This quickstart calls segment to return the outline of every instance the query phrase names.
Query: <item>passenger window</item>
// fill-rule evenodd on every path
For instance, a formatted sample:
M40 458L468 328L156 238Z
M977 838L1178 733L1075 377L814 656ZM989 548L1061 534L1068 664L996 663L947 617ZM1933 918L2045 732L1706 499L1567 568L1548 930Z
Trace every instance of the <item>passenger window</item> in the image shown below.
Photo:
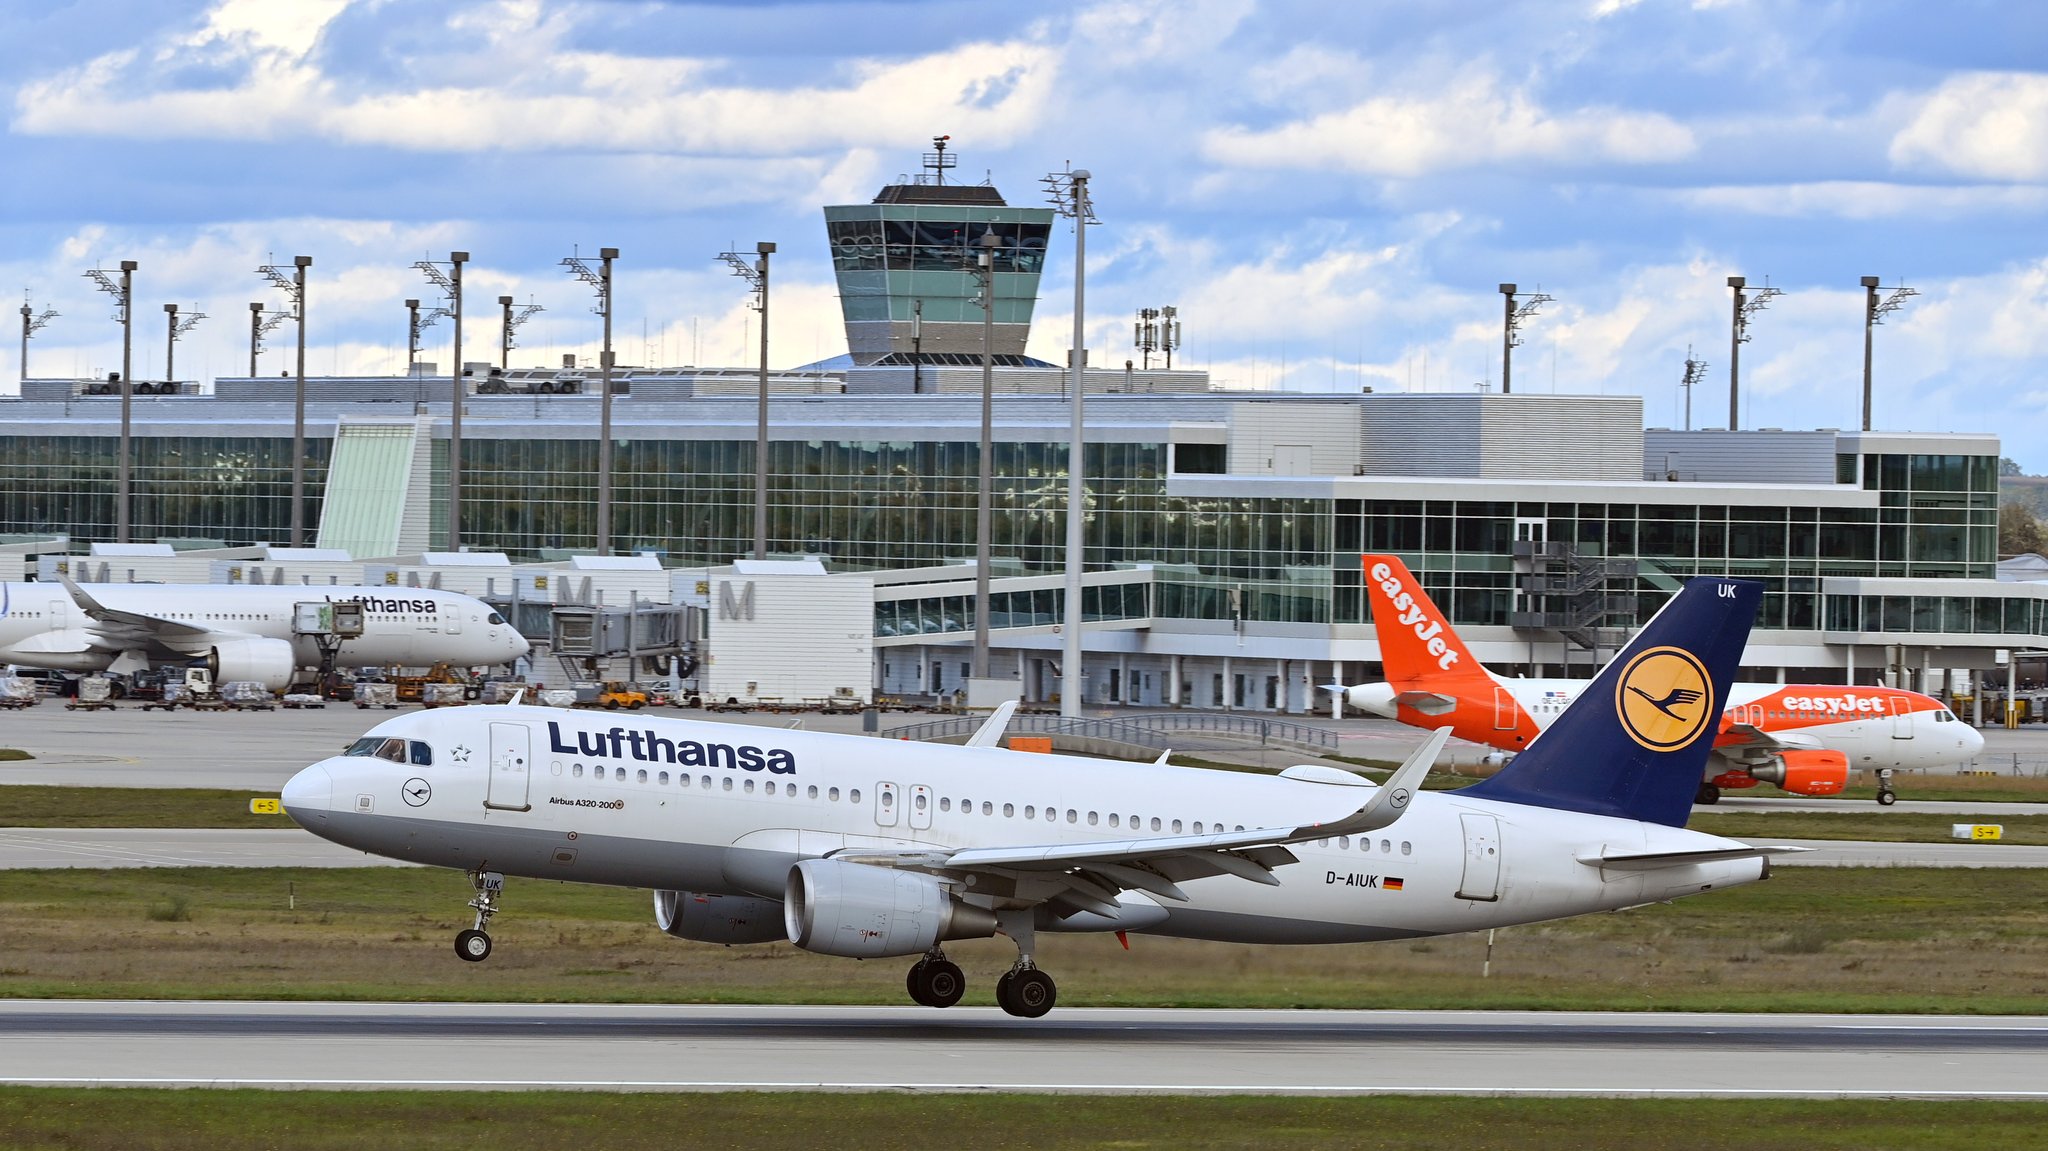
M1150 821L1150 830L1157 832L1163 829L1160 817L1152 817Z
M815 785L809 785L807 792L808 798L815 800L819 795L819 788Z
M942 813L951 811L952 807L952 800L948 797L942 797L940 801L939 808ZM965 804L962 809L965 810Z
M744 793L751 794L755 792L755 780L748 778L744 784Z
M731 777L723 777L722 782L722 790L729 792L733 790L733 781Z
M413 740L409 745L411 761L414 765L425 766L431 766L433 762L431 747L423 741Z
M1193 833L1199 835L1204 833L1204 823L1196 820L1193 824Z
M1180 833L1183 829L1182 820L1176 819L1172 821L1171 828L1174 833Z
M1401 853L1405 856L1412 854L1412 845L1410 841L1402 841L1401 846Z
M1005 803L1003 806L1003 814L1005 818L1013 818L1015 814L1015 808L1013 803Z
M849 789L848 796L851 803L857 804L861 802L861 793L859 789Z
M1391 841L1383 838L1380 842L1380 851L1383 853L1391 853Z
M914 796L914 807L921 812L927 808L928 804L928 796L920 793Z
M839 801L840 797L840 789L836 787L829 788L828 796L830 801L835 802Z
M1074 824L1078 822L1078 813L1076 809L1067 809L1066 814L1066 819L1069 824Z
M669 782L669 773L665 771L658 773L658 785L666 786Z
M581 762L572 764L572 776L579 779L583 777L585 768Z
M614 777L617 782L625 782L627 775L627 770L621 766L615 769Z
M988 816L993 814L993 806L992 801L983 801L981 805L981 814Z
M1339 836L1337 840L1338 849L1347 850L1350 848L1350 838L1347 836Z
M1111 813L1109 817L1109 827L1116 828L1120 826L1119 818L1119 813ZM1091 813L1091 824L1093 821L1093 813Z
M712 779L709 775L700 776L700 784L701 788L708 790L712 788Z
M1024 809L1024 817L1027 819L1036 819L1036 809L1035 805L1026 805Z

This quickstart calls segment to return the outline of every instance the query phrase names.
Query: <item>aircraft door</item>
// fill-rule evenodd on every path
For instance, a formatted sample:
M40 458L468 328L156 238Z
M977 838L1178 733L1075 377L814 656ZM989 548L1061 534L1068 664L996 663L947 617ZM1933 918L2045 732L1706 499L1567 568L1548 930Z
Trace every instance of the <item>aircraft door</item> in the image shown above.
M1463 871L1456 897L1479 901L1497 901L1500 897L1500 874L1501 868L1499 827L1497 817L1464 812L1461 816L1465 849Z
M52 599L49 603L49 631L64 631L69 621L66 601Z
M875 789L875 820L879 826L896 827L899 821L900 797L896 783L886 782L877 782Z
M463 625L461 615L461 609L458 603L452 601L440 603L441 619L441 631L447 635L456 635L461 633Z
M929 785L911 785L909 796L909 806L907 818L909 827L916 830L928 829L932 826L934 800Z
M490 773L487 788L486 808L522 811L529 810L528 790L530 777L529 730L522 724L492 722L490 726Z
M1498 731L1514 731L1517 727L1517 717L1518 707L1512 695L1504 688L1495 686L1495 706L1494 729Z
M1891 733L1894 740L1910 740L1914 738L1914 713L1910 710L1908 701L1893 696L1888 702L1892 715Z

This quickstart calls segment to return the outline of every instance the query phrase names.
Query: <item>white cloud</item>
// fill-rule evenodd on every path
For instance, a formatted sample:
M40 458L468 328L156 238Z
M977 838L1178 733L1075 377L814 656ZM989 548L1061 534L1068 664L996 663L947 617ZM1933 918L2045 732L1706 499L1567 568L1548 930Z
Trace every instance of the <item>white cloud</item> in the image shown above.
M1901 168L1921 165L1976 178L2022 181L2048 180L2048 75L2033 73L1977 73L1954 76L1929 94L1906 125L1892 139L1889 159Z
M1571 166L1611 163L1646 164L1680 160L1693 154L1696 144L1692 131L1666 116L1596 106L1561 113L1546 109L1526 89L1508 89L1490 72L1472 70L1450 81L1440 94L1374 97L1343 111L1322 114L1262 132L1233 126L1212 131L1203 139L1203 153L1216 162L1257 168L1338 169L1383 176L1412 177L1438 171L1517 161L1532 161Z
M992 143L1014 138L1030 128L1055 79L1057 54L1032 42L968 43L914 59L857 61L844 67L844 80L784 89L712 84L717 61L663 57L633 57L562 49L570 21L527 2L460 9L449 21L493 45L491 69L466 73L462 83L352 94L324 70L312 46L339 3L267 23L256 16L273 6L226 0L202 31L160 48L148 65L132 48L21 86L12 128L26 134L245 139L313 138L353 144L448 152L586 150L762 155L917 139L937 120ZM235 77L232 83L188 84L180 76L195 63Z
M1822 217L1862 220L1902 218L1961 218L1989 212L2037 213L2048 206L2048 188L2002 185L1926 186L1868 181L1837 180L1795 184L1701 187L1673 193L1681 204L1712 211L1785 218Z

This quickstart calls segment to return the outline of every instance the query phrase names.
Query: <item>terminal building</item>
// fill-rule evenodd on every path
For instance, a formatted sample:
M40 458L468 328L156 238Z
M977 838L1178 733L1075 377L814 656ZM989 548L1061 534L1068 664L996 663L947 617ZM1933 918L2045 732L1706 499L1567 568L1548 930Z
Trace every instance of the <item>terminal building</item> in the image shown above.
M1637 397L1424 393L1297 394L1219 390L1199 370L1087 369L1085 703L1310 712L1328 706L1317 686L1375 678L1380 654L1365 607L1360 552L1398 552L1488 665L1506 674L1587 674L1692 575L1737 575L1768 586L1743 674L1762 680L1876 683L1958 693L2014 650L2048 648L2048 583L1997 580L1998 438L1994 435L1811 431L1646 431ZM840 361L769 373L768 549L784 566L734 565L751 551L757 373L747 369L621 368L614 373L613 547L689 572L712 637L767 624L724 609L777 579L839 580L859 595L758 596L753 611L831 611L802 625L860 638L869 676L855 694L948 695L964 685L974 624L973 579L984 330L994 330L992 677L1013 678L1027 701L1059 692L1070 374L1023 353L1053 220L1048 210L1010 207L993 186L941 183L942 170L885 187L872 204L824 209L851 353ZM463 374L461 545L522 560L557 560L595 547L598 401L594 369L474 367ZM132 400L133 539L283 545L291 522L293 381L226 377ZM452 378L309 378L305 516L318 546L385 563L446 549ZM121 401L84 380L29 379L20 398L0 400L0 534L112 540ZM764 683L740 666L791 642L785 618L772 643L720 655L720 682ZM982 274L992 277L993 323L981 313Z

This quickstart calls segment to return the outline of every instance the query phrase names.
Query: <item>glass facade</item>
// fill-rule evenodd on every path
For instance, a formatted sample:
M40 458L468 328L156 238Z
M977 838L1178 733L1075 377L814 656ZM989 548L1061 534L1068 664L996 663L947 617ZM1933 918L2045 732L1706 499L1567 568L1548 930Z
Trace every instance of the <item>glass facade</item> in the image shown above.
M289 437L137 437L131 438L131 538L210 537L241 543L288 544L291 524L292 442ZM0 532L69 535L78 540L113 540L116 530L118 440L113 436L50 436L0 438ZM307 438L304 474L308 529L317 523L330 446L326 439Z
M1995 570L1996 458L1972 456L1849 454L1836 461L1848 484L1878 493L1878 508L1482 500L1329 499L1167 495L1168 467L1201 473L1222 465L1222 445L1182 445L1176 462L1165 442L1090 443L1086 563L1091 570L1153 565L1153 603L1090 604L1090 614L1255 623L1365 624L1360 551L1400 553L1456 624L1506 626L1523 604L1513 547L1519 538L1566 544L1581 556L1635 561L1634 593L1639 625L1693 574L1734 574L1766 582L1761 628L2048 635L2040 603L2008 599L1821 595L1824 576L1992 579ZM972 441L818 439L771 442L769 549L823 555L850 571L960 563L973 553L979 467ZM752 549L752 441L726 438L619 439L615 448L614 537L621 550L652 551L674 566L721 564ZM203 535L241 544L289 540L290 440L285 437L136 436L134 539ZM587 549L595 543L595 492L596 442L583 438L470 438L465 441L465 545L531 559L543 549ZM111 436L0 437L0 532L67 533L79 541L113 538L114 440ZM1002 573L1056 573L1064 563L1067 454L1065 443L999 442L996 446L993 550ZM966 605L878 610L878 635L922 634L973 627ZM316 525L330 443L307 440L307 525ZM997 606L997 627L1058 616L1057 595ZM446 440L433 443L434 539L445 540Z

